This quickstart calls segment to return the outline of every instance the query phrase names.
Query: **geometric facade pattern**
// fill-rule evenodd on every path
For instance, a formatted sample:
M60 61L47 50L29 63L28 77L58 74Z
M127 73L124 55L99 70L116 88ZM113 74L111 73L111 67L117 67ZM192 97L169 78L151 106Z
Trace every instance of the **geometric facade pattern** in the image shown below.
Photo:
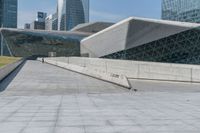
M200 64L200 28L196 28L189 30L164 38L145 44L130 49L124 50L102 57L102 58L119 59L133 60L144 61L162 62L173 63L195 64Z

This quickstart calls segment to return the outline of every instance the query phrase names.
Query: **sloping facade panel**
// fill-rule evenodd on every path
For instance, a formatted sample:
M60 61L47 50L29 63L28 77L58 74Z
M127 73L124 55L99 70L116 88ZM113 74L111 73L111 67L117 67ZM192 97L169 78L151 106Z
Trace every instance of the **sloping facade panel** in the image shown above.
M126 38L128 31L129 21L125 20L112 26L97 33L82 40L81 43L81 54L83 55L87 55L87 54L91 57L99 57L110 54L110 53L114 53L123 49L125 49L126 39Z
M77 31L91 33L93 34L101 31L113 25L115 23L103 22L95 22L91 23L87 23L81 24L72 29L71 31Z
M163 38L177 33L190 29L190 27L180 26L164 23L154 22L156 21L150 21L139 19L133 19L129 21L129 25L127 37L126 44L126 49L128 49L134 47L141 46L139 45L144 44Z
M194 25L186 23L176 22L157 20L138 18L129 18L116 24L87 38L81 41L81 50L82 54L89 54L90 57L100 57L123 50L128 49L142 45L162 38L175 34L188 30L199 25Z

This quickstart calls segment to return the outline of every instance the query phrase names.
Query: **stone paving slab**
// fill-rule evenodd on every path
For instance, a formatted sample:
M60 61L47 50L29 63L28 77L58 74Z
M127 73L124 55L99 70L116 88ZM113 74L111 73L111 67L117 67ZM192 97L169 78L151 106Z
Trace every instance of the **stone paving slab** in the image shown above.
M161 82L133 81L136 85L133 87L139 88L138 92L129 91L118 86L78 74L45 64L36 63L35 61L28 61L7 87L5 91L0 94L0 133L199 133L200 129L200 94L197 90L197 85L190 84L180 84ZM162 89L156 89L152 91L147 91L147 88L158 88L162 87L166 88L167 84L169 87L167 91L159 91ZM186 90L188 88L195 89L195 91L181 91L179 88L178 91L171 91L171 90L182 87ZM75 82L71 79L76 79L76 82Z
M179 132L196 133L200 132L200 113L199 109L200 105L200 94L192 93L175 94L158 92L151 93L141 92L137 93L129 92L130 93L114 94L80 94L53 96L34 96L24 97L20 96L0 97L0 132L13 133L30 133L34 132L45 133L108 133L144 133L148 132L157 133L161 132L168 133L175 133Z

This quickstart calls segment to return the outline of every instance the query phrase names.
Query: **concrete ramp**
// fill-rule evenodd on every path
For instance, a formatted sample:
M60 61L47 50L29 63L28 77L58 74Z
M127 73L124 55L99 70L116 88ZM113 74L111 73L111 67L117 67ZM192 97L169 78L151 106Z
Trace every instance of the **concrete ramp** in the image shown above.
M68 70L72 71L89 76L95 78L112 83L113 83L126 88L131 89L131 87L128 80L126 76L122 74L119 74L109 73L100 69L92 69L85 67L73 64L70 64L66 62L55 60L51 58L45 58L44 61L46 63L54 65ZM40 61L42 61L42 59L40 58L37 59Z

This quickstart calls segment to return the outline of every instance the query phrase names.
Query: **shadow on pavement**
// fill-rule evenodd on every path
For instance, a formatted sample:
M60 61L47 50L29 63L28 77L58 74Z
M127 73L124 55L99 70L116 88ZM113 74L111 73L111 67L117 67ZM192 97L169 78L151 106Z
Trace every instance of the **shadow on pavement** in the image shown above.
M16 76L19 72L26 62L25 60L21 65L20 65L12 72L5 78L0 82L0 92L1 92L5 91L8 86Z

